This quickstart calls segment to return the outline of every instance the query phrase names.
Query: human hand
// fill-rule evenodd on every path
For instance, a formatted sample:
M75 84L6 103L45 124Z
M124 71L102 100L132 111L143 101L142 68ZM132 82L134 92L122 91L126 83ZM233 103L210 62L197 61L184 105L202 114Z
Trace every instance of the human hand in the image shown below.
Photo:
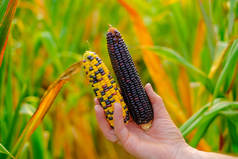
M106 138L112 142L117 142L123 146L129 153L139 158L151 158L172 159L179 158L178 155L186 149L187 145L181 134L179 130L172 121L168 113L160 96L157 95L150 84L145 85L145 89L150 100L153 108L154 114L154 118L152 123L152 127L147 131L142 130L133 120L130 120L128 124L124 124L122 114L122 110L120 104L116 103L114 105L114 129L111 128L106 120L103 109L100 105L96 98L95 100L96 106L95 105L96 117L100 128Z

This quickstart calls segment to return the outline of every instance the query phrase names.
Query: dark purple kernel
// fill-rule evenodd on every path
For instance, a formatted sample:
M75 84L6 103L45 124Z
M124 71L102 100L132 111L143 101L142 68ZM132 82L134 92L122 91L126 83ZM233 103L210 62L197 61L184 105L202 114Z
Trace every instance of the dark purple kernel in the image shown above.
M92 56L89 56L87 57L91 62L94 58Z
M112 84L116 82L114 81L113 79L110 83Z
M105 94L105 93L106 92L102 91L100 92L103 97Z
M113 30L113 35L110 31L107 35L107 42L108 50L112 65L120 86L122 95L127 106L134 121L138 124L146 123L153 119L153 110L150 102L141 82L132 59L130 55L126 45L120 34L118 30ZM127 117L129 121L129 113Z
M107 109L109 107L105 106L104 105L103 109ZM106 117L107 119L107 116Z

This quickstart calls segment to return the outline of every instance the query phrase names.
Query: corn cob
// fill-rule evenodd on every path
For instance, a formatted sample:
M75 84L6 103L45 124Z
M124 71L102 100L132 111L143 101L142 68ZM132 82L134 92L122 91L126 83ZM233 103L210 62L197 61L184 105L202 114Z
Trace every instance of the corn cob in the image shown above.
M100 59L96 53L88 51L87 50L84 54L83 59L83 67L86 73L87 78L91 84L94 92L97 98L104 110L106 117L107 120L112 128L113 128L114 125L113 120L113 106L115 102L120 103L122 107L123 111L123 114L124 122L127 123L129 119L129 112L127 107L124 101L116 84L116 82L111 75L108 69L101 59Z
M153 110L149 99L144 89L137 71L135 67L134 63L125 43L120 34L115 28L111 27L110 27L108 32L107 35L107 44L108 50L112 65L122 92L121 92L125 102L134 121L144 129L149 129L151 126L152 121L153 117Z

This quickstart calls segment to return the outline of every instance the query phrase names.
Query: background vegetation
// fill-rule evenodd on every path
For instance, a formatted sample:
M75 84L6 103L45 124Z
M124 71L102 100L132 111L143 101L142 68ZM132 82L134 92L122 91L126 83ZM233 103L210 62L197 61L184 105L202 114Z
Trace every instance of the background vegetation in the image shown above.
M79 62L84 51L89 49L98 53L111 69L106 47L105 35L110 24L118 28L123 35L135 62L144 83L151 82L162 97L170 114L189 144L199 149L237 155L238 151L238 51L238 0L165 0L117 0L29 0L1 0L0 5L0 72L0 158L52 158L133 158L118 146L107 141L98 129L93 108L93 92L85 79ZM59 93L66 80L68 82ZM76 63L67 70L65 69Z

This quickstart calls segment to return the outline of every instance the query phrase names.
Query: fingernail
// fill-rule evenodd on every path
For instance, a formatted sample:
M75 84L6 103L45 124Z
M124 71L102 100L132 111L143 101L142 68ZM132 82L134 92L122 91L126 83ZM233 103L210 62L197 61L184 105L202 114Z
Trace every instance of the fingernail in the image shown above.
M148 87L150 87L151 90L153 90L153 88L151 84L152 83L147 83Z

